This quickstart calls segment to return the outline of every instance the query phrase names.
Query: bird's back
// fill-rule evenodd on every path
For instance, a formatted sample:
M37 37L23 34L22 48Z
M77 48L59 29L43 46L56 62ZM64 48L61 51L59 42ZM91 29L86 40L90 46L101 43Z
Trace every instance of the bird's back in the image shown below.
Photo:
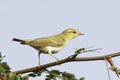
M40 38L33 40L32 41L28 43L28 45L33 46L53 46L54 47L61 46L65 43L65 39L60 35L59 34L57 35L52 36L41 38Z

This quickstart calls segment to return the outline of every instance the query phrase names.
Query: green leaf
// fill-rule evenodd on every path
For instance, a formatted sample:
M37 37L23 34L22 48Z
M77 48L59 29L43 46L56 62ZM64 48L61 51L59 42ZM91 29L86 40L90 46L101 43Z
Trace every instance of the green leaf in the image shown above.
M80 80L85 80L85 77L81 77Z
M75 78L75 75L71 73L63 72L62 77L64 78L61 80L77 80L79 79Z
M62 75L64 78L64 76L70 79L71 78L75 77L75 75L70 73L65 72L64 71Z
M10 72L10 68L6 62L2 62L1 65L4 67L5 73L9 73Z
M120 74L120 69L117 70L118 74Z
M50 70L52 71L48 71L48 75L46 75L46 79L57 80L57 78L59 78L62 72L61 72L58 70Z
M29 78L29 76L22 76L21 74L11 73L13 72L9 73L7 76L7 79L5 80L28 80Z
M23 75L22 80L28 80L29 78L29 76L24 76Z
M45 80L52 80L49 78L45 78Z
M117 69L117 67L113 66L112 66L109 68L113 71L116 71Z
M0 58L2 58L2 55L0 51Z
M0 62L2 62L2 61L5 56L2 56L1 51L0 54Z
M31 73L27 75L31 77L35 77L38 76L34 73Z

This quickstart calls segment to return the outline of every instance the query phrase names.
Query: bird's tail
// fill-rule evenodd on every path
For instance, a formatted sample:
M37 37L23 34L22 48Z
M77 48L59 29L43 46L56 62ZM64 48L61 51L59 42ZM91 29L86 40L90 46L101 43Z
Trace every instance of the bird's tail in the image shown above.
M27 44L32 40L26 40L14 38L13 37L13 41L21 42L21 44Z

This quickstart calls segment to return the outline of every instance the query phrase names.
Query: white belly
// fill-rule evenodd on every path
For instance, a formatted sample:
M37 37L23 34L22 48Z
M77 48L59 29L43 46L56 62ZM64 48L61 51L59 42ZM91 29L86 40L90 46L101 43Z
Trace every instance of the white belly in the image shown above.
M48 53L49 52L53 53L53 54L58 52L63 49L63 45L62 47L54 47L49 46L45 47L42 47L38 50L44 53Z

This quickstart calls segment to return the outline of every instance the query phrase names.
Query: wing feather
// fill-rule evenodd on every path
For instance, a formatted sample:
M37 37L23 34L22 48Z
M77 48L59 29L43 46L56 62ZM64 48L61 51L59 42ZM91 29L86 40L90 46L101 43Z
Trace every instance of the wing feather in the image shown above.
M52 36L43 38L39 38L34 40L29 43L28 44L28 45L33 46L42 46L40 47L45 46L51 46L56 47L64 45L65 41L65 40L62 36L58 35L60 36L56 35L54 36Z

